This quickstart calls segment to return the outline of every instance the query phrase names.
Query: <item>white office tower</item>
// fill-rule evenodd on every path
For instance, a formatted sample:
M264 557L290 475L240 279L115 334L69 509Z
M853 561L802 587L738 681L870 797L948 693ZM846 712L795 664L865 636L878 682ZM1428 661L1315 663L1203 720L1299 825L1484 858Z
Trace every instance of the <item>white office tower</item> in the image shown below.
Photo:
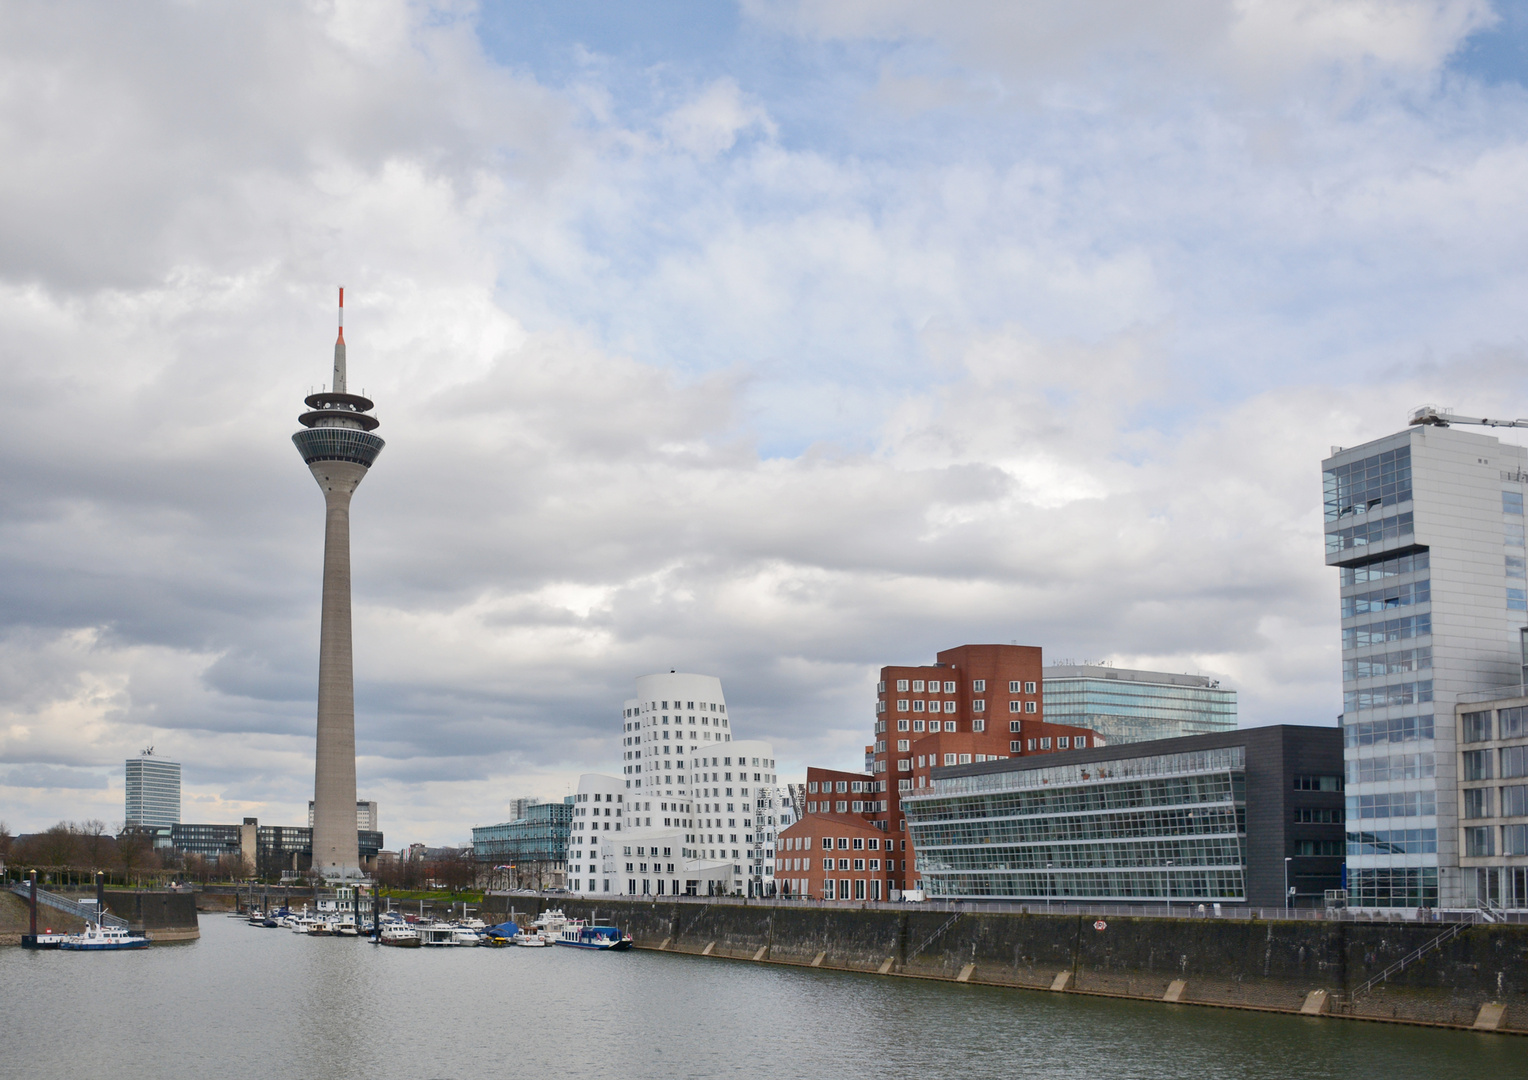
M719 678L669 672L638 678L635 696L623 704L621 723L621 777L587 773L580 778L569 839L569 890L583 894L672 895L772 895L774 842L778 830L795 819L777 784L772 746L762 741L735 739Z
M1449 427L1418 426L1358 447L1336 450L1324 463L1326 564L1340 568L1346 786L1348 904L1360 908L1453 907L1462 903L1454 706L1459 696L1521 681L1519 629L1528 618L1524 510L1525 450L1490 437Z
M151 747L142 751L139 759L130 759L125 762L125 825L132 826L165 827L180 824L181 804L181 765L154 755Z

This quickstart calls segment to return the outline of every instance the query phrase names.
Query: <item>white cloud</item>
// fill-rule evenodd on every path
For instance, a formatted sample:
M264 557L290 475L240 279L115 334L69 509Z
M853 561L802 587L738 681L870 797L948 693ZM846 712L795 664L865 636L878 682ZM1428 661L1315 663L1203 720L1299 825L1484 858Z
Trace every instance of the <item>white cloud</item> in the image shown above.
M872 91L908 54L875 53L845 87L828 72L799 98L737 77L683 79L688 99L658 85L649 109L623 112L593 66L560 91L507 72L481 53L465 14L386 3L76 16L10 7L0 21L0 297L0 814L15 828L120 814L119 761L150 742L186 763L188 814L300 821L310 786L322 503L288 442L303 392L327 376L334 284L347 284L351 373L377 399L388 447L353 506L361 793L380 799L389 841L458 839L518 793L561 794L577 772L612 767L616 713L634 675L677 667L720 674L740 724L773 738L788 766L852 761L865 736L874 668L968 641L1021 639L1057 652L1212 673L1241 689L1245 719L1327 722L1338 703L1334 587L1320 559L1316 463L1329 447L1394 430L1411 404L1434 398L1506 413L1521 399L1522 103L1472 90L1373 100L1356 116L1303 89L1255 118L1209 94L1158 106L1079 92L1012 107L971 79L914 88L900 110L883 113ZM1076 73L1099 49L1172 50L1270 65L1351 64L1430 72L1480 9L1448 4L1266 9L1205 4L1005 8L820 5L797 12L813 35L937 38L964 57Z

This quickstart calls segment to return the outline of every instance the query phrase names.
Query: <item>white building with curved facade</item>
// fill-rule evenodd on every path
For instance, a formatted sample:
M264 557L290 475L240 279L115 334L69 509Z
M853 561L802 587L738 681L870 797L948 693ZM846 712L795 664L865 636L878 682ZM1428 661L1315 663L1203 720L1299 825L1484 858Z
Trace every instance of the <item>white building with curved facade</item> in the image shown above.
M774 891L773 868L775 835L795 818L776 775L772 746L765 741L737 739L718 677L671 672L637 678L635 695L623 704L621 722L621 775L587 774L580 777L569 840L569 890L583 895L771 895Z

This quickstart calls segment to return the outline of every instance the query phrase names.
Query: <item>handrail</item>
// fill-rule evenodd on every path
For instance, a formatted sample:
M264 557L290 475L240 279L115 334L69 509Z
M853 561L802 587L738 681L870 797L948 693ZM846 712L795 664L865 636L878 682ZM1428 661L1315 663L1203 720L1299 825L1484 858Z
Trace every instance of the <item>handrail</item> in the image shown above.
M905 962L909 963L960 919L967 912L957 911L948 919L908 956Z
M1425 954L1441 946L1456 937L1473 924L1469 921L1461 921L1453 924L1446 930L1402 958L1388 966L1383 971L1340 998L1346 1005L1351 1005L1360 997L1372 991L1374 987L1421 959Z
M102 925L128 928L128 921L103 910L98 913L94 907L87 907L67 897L38 888L36 897L40 903L87 921L95 921L98 915ZM12 883L9 890L27 900L30 896L30 884Z

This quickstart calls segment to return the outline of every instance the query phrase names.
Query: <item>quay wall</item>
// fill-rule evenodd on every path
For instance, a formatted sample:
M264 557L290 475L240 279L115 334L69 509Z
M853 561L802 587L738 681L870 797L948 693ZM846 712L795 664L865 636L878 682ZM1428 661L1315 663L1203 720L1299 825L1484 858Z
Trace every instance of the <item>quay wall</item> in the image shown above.
M200 935L195 894L189 891L109 891L105 893L106 908L110 913L128 921L131 930L146 933L155 941L162 942L197 939Z
M535 913L547 906L560 906L568 915L622 926L640 948L899 976L1299 1013L1313 1008L1326 1015L1528 1033L1528 924L1473 925L1350 1004L1345 1001L1354 989L1446 930L1448 924L1110 917L1099 931L1092 916L933 910L759 903L560 899L516 896L489 898L484 909Z

